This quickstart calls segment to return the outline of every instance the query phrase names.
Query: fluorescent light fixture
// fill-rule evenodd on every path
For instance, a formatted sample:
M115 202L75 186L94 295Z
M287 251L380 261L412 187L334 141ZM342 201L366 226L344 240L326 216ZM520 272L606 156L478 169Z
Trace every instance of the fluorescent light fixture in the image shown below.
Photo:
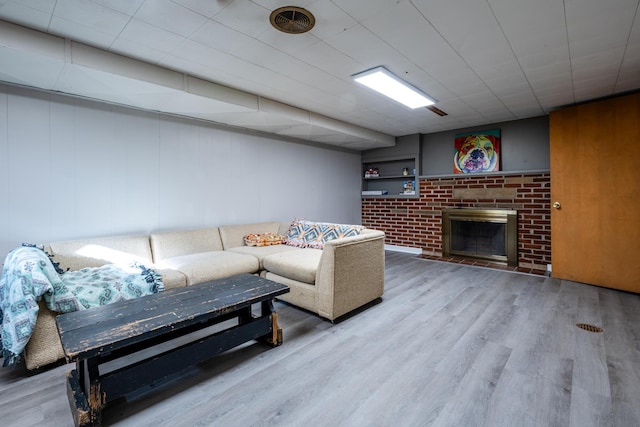
M424 107L434 104L435 102L420 91L402 80L386 69L381 66L351 76L356 81L384 95L413 109Z

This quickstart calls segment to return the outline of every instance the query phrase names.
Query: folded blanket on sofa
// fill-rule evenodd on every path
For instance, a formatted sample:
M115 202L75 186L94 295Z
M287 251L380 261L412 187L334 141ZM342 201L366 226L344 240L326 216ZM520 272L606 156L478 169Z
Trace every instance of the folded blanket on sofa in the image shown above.
M43 297L48 307L53 311L62 313L86 309L159 292L165 288L158 273L141 265L121 266L111 264L96 268L88 268L59 274L46 252L39 248L31 246L25 246L14 249L7 255L0 280L0 304L1 342L0 349L4 358L4 366L14 365L18 362L35 326L38 312L38 303Z

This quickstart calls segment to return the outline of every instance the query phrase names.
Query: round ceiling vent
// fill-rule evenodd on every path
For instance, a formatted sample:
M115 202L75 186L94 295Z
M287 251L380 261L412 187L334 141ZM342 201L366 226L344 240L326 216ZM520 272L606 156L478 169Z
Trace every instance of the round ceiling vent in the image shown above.
M315 17L310 12L303 8L292 6L288 6L275 9L270 16L270 21L273 27L283 32L291 34L302 34L312 29L315 24Z

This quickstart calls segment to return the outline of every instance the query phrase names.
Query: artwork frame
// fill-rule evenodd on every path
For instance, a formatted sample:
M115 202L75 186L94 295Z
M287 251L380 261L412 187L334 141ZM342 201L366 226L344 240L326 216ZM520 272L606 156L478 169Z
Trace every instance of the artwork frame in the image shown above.
M467 174L496 172L501 170L501 134L500 129L487 130L456 134L454 136L454 155L453 162L454 174Z

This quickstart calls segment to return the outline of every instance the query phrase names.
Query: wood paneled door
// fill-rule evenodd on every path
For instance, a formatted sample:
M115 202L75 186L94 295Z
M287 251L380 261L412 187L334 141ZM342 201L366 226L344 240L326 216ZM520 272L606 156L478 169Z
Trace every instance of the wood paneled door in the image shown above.
M550 113L551 218L552 248L552 276L564 279L640 293L640 93L577 106Z

